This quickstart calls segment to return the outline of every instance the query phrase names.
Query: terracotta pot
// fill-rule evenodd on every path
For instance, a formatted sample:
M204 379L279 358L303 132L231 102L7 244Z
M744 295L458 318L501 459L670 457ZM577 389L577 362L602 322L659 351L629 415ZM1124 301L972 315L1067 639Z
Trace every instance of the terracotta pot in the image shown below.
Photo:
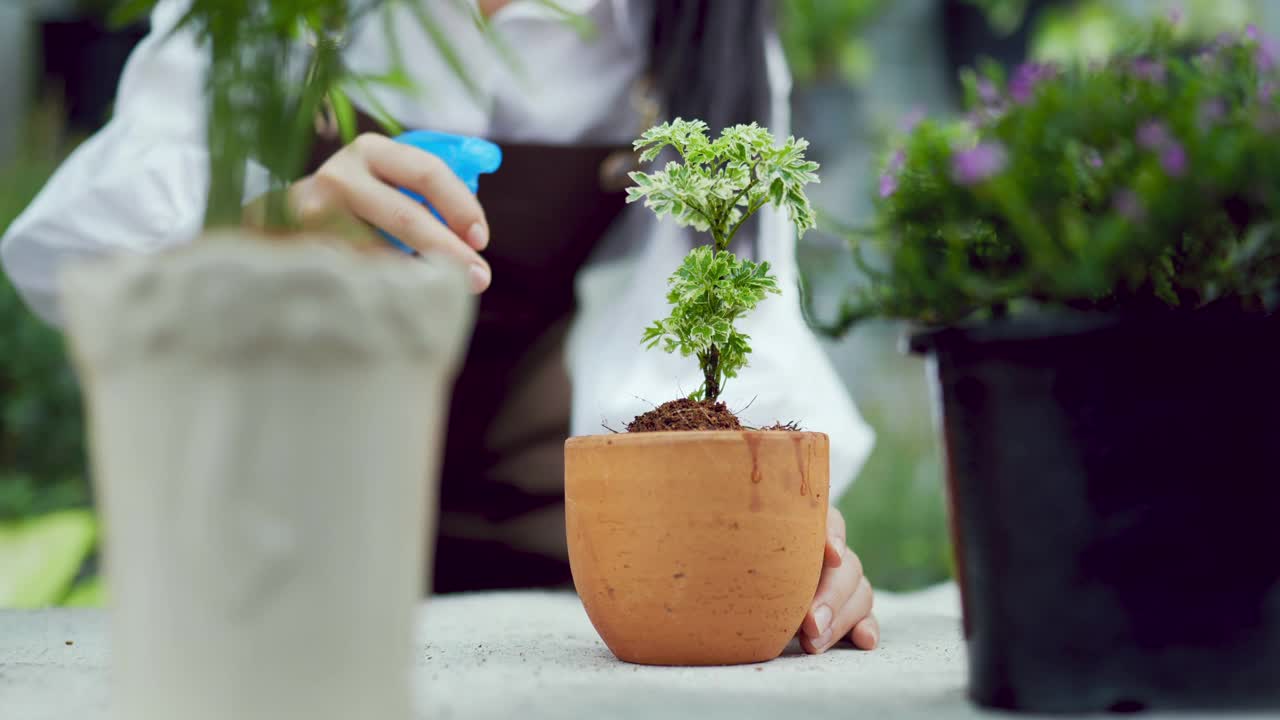
M570 438L566 444L566 516L570 561L576 589L595 628L611 651L622 661L652 665L720 665L762 662L778 657L797 632L814 596L822 565L828 503L829 443L826 434L812 433L718 431L618 434Z
M407 720L411 717L410 670L415 610L425 592L443 415L456 366L471 326L472 302L461 273L397 258L377 258L314 243L273 244L218 237L163 255L127 257L78 269L65 280L64 302L75 358L85 380L95 486L104 522L105 567L111 601L113 711L128 720L300 718L334 720L367 717Z

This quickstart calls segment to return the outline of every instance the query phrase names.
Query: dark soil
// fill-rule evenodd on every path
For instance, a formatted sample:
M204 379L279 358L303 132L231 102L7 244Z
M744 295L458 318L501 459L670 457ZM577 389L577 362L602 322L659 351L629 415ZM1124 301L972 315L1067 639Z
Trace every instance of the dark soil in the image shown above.
M664 403L658 407L637 417L627 425L627 431L634 432L685 431L710 430L740 430L744 429L736 415L722 402L693 401L686 398Z

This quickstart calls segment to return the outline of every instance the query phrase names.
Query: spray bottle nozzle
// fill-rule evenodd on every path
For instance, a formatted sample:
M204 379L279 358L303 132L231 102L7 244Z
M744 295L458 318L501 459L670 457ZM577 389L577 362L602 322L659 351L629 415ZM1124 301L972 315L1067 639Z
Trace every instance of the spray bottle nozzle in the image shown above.
M495 172L502 163L502 151L497 145L481 138L430 131L411 131L396 137L394 141L423 150L439 157L473 193L478 192L479 176ZM443 218L421 195L401 187L401 192L427 207L443 223ZM407 253L417 255L417 251L384 231L380 233L392 243Z

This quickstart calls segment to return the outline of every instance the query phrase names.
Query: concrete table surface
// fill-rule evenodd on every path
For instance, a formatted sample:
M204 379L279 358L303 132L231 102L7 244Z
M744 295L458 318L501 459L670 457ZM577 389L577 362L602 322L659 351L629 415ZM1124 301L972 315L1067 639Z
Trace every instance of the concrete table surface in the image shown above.
M615 660L593 630L575 595L548 593L497 593L433 598L422 610L415 674L418 717L432 719L564 720L570 718L696 718L700 720L791 717L957 719L991 717L966 702L964 649L960 633L958 597L953 584L918 593L878 596L876 609L882 625L882 646L872 653L840 648L821 656L805 656L795 644L778 660L758 665L718 668L657 668L628 665ZM0 611L0 720L107 720L109 716L106 671L109 653L105 612L92 610Z

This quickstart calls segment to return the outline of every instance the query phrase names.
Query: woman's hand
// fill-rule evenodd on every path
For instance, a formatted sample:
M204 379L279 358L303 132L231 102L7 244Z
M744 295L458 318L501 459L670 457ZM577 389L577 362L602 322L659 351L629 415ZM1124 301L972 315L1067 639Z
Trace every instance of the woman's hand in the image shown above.
M842 514L832 506L828 514L827 532L828 536L824 557L824 566L813 604L803 623L799 634L802 646L807 653L816 654L823 653L847 636L858 649L871 650L878 645L880 631L877 620L872 613L873 591L863 572L862 563L846 543L846 527Z
M479 253L489 243L489 229L483 209L474 195L441 159L429 153L376 134L363 134L335 154L315 173L296 182L289 190L289 201L295 215L304 228L330 227L343 218L353 216L383 230L422 253L441 253L461 262L467 268L473 290L482 293L491 283L491 269ZM401 186L427 199L445 220L443 224L424 206L399 191Z

